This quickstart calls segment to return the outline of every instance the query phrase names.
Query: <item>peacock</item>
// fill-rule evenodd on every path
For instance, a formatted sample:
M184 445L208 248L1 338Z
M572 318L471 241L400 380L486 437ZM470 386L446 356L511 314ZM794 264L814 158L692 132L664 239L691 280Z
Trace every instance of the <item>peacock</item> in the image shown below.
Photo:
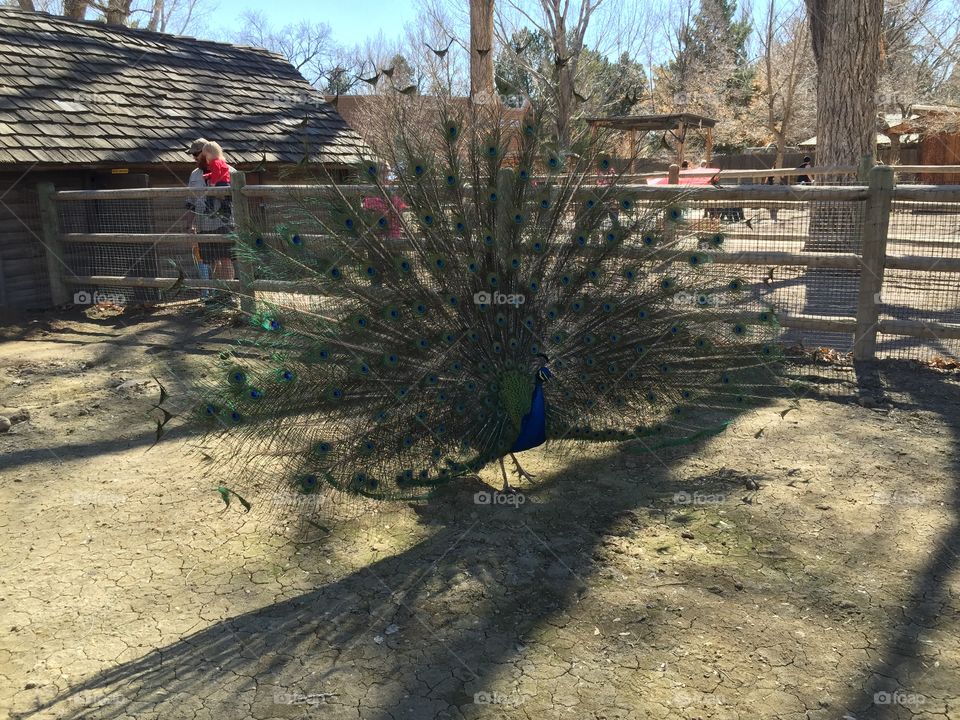
M237 268L259 291L244 299L244 330L236 341L192 372L185 426L209 439L204 452L236 463L234 489L220 488L222 495L306 498L320 494L390 500L427 499L441 487L497 463L504 493L514 492L510 475L532 481L517 454L542 445L560 452L583 442L627 442L644 451L686 443L722 429L738 413L778 389L778 320L731 263L714 262L724 253L724 236L700 230L681 193L668 201L652 201L641 189L623 182L624 165L606 154L605 138L582 134L561 147L542 113L403 96L380 119L380 138L347 181L294 188L281 200L259 208L237 227Z

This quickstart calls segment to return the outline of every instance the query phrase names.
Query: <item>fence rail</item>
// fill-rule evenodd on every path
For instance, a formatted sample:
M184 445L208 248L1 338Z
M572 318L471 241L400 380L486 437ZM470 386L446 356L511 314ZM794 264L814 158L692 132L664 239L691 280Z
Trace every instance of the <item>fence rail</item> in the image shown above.
M960 167L878 166L870 171L868 185L821 186L771 185L694 186L630 184L623 188L641 203L680 200L694 211L680 230L694 239L734 217L725 227L725 249L712 257L715 264L748 267L769 289L770 302L787 307L778 316L795 340L805 341L820 334L841 334L857 360L871 360L881 354L881 338L888 346L908 348L906 354L959 354L960 321L960 186L895 186L895 172L960 173ZM182 218L184 203L198 193L192 188L63 191L41 188L41 205L50 276L56 302L66 302L73 288L131 288L150 293L169 289L177 279L161 261L198 244L227 250L234 240L230 235L186 233ZM229 188L207 189L205 196L231 199L238 224L251 212L270 212L291 196L318 190L321 186L248 186L238 172ZM188 277L179 285L190 290L225 290L251 296L258 292L311 292L315 289L301 283L255 279L251 268L235 267L228 277ZM856 172L855 168L788 169L720 172L722 177L743 178L759 176ZM676 251L643 252L643 256L669 261L676 258ZM345 194L370 193L372 186L338 185ZM135 271L108 272L120 264L116 257L127 259ZM818 214L834 224L816 228ZM921 341L903 345L903 338Z

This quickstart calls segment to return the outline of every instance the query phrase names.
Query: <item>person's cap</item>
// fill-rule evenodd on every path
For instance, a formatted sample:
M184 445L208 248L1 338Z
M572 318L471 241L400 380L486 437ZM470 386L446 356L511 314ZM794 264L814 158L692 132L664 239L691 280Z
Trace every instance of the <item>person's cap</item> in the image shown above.
M804 156L803 161L804 162L810 162L811 160L810 156Z
M193 155L201 152L204 146L208 141L202 138L199 138L191 143L187 151L189 154Z

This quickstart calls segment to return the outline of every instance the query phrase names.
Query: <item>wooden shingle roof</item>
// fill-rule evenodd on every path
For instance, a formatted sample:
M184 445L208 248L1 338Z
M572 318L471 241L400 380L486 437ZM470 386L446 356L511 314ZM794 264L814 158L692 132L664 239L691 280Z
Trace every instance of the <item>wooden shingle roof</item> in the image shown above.
M230 163L297 163L304 159L337 165L354 163L364 151L362 141L329 104L283 57L264 50L58 17L8 8L0 10L0 164L135 164L191 162L185 148L198 136L220 142Z

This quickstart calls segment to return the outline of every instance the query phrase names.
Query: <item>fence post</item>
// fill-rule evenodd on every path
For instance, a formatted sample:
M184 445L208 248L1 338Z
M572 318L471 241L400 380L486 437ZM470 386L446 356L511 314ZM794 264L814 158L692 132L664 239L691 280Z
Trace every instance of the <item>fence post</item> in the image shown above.
M243 190L245 186L245 174L239 171L230 173L231 198L233 207L233 217L236 230L234 243L235 247L246 243L245 236L248 231L250 220L249 208ZM240 305L242 311L249 313L254 312L255 302L253 284L254 278L253 267L243 252L235 253L236 265L236 276L240 283Z
M59 219L53 195L56 187L50 182L40 182L37 186L39 209L41 223L42 241L44 245L52 303L55 307L70 302L70 297L67 285L64 281L64 269L68 269L64 259L63 246L60 238L59 225Z
M877 325L879 317L880 296L882 291L887 245L890 214L894 183L893 170L890 166L878 165L869 170L869 193L864 210L864 220L861 233L861 264L854 345L854 359L860 361L871 361L875 359L877 342Z
M680 166L674 163L669 166L668 173L668 183L672 185L679 184L679 178Z

